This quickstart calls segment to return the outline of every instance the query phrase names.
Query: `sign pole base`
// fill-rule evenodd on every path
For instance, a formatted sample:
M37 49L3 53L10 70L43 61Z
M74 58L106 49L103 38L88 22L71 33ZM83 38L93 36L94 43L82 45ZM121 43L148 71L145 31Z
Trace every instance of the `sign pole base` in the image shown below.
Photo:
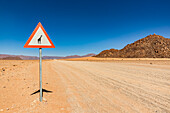
M40 81L40 102L42 102L42 48L39 48L39 67Z

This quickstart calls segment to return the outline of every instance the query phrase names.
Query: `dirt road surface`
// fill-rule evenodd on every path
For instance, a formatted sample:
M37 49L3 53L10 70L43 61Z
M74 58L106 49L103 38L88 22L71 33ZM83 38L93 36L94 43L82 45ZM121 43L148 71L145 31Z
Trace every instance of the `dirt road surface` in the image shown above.
M43 61L43 102L39 103L39 93L37 92L39 89L39 67L38 61L26 61L0 61L1 70L0 75L0 112L19 113L31 112L36 113L42 112L45 113L170 113L170 65L158 63L159 64L153 63L117 62L99 62L77 61L65 61L57 60Z

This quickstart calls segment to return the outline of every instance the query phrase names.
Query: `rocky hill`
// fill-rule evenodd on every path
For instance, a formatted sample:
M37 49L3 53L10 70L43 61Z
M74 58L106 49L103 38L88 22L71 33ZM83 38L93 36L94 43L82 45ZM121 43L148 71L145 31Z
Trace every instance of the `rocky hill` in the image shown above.
M105 57L116 58L170 58L170 39L168 38L164 38L164 37L159 35L153 34L139 40L131 44L126 45L123 49L119 50L115 49L105 50L100 53L94 57L102 57L107 58Z

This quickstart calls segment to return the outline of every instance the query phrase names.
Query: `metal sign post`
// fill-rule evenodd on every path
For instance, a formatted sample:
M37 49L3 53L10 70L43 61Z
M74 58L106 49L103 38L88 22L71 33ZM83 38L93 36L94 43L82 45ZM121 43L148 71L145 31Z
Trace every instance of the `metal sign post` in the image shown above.
M42 102L42 48L39 48L39 74L40 78L39 76L40 82L40 102Z
M31 35L28 40L24 46L24 48L39 48L39 75L40 91L40 102L42 102L42 94L43 96L42 92L43 94L42 89L42 48L55 48L55 47L47 33L40 22L38 24Z

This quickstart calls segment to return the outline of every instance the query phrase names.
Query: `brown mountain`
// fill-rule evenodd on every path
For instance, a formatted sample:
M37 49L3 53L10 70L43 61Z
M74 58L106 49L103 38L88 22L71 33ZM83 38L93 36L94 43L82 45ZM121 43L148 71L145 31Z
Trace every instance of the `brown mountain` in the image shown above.
M107 58L105 57L118 58L170 58L170 39L168 38L164 38L164 37L159 35L153 34L139 40L131 44L126 45L123 49L119 50L115 49L105 50L100 53L94 57L102 57Z

